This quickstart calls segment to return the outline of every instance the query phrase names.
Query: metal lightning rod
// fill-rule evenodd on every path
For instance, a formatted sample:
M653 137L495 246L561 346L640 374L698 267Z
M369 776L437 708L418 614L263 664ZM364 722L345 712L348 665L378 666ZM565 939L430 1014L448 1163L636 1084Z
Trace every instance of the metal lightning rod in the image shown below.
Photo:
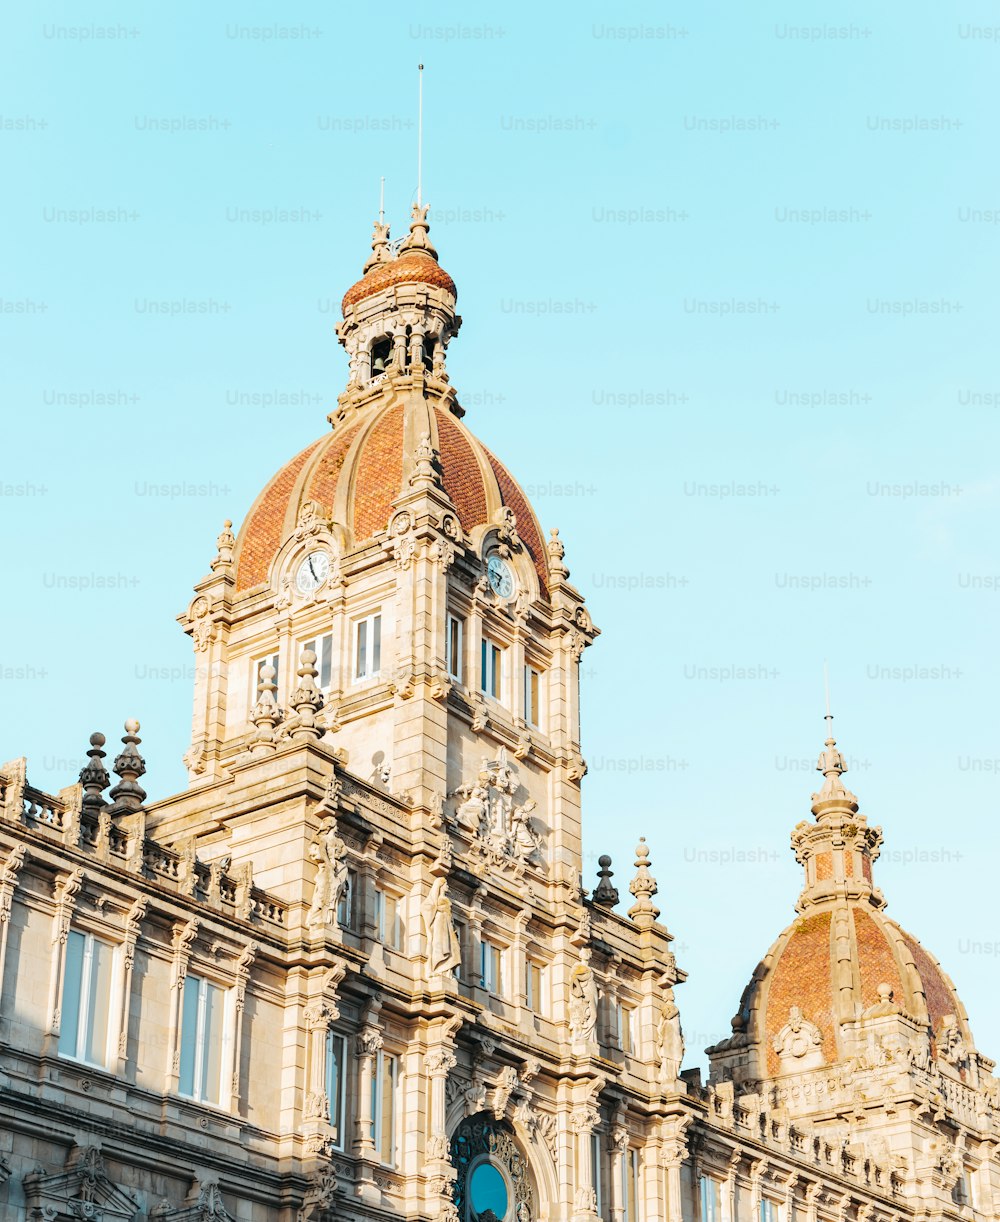
M418 166L417 201L418 206L422 206L422 141L423 119L423 63L418 65Z

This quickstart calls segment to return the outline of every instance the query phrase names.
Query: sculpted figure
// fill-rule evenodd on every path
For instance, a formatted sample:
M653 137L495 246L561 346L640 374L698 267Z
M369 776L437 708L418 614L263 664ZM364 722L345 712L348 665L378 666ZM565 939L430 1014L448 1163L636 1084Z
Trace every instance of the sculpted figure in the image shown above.
M310 928L339 927L337 911L341 902L349 892L349 877L346 859L347 851L345 843L338 835L336 818L330 818L324 822L309 849L309 857L317 866L313 897L306 923Z
M675 1003L673 989L666 989L656 1030L656 1046L660 1069L660 1078L663 1083L673 1082L678 1078L685 1048L679 1010Z
M456 819L462 826L476 834L480 834L488 811L488 792L486 786L477 780L472 786L467 789L467 797L459 806L456 811Z
M422 904L421 910L428 947L428 960L429 972L432 976L450 973L461 964L461 948L452 918L451 902L446 893L446 879L440 875L435 880L428 895Z
M592 971L586 963L580 962L572 970L570 984L569 1022L574 1042L587 1043L593 1039L596 1026L598 1009L598 996L596 980Z

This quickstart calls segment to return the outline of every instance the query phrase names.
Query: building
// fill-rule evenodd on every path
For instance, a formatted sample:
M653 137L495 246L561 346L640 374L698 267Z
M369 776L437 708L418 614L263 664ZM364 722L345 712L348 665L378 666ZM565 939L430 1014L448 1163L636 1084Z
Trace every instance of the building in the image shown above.
M459 330L455 286L430 242L426 208L415 207L408 237L395 244L378 224L362 278L346 292L338 333L351 369L326 433L273 476L235 535L227 521L209 569L180 620L197 662L187 790L147 801L138 723L127 721L111 784L103 735L93 734L79 780L52 796L33 788L25 759L0 768L0 1199L4 1218L280 1222L596 1222L884 1222L1000 1219L998 1087L950 981L922 945L888 919L872 871L881 839L841 780L846 766L830 734L819 763L826 780L792 841L806 876L796 918L753 973L728 1040L710 1050L711 1078L680 1070L684 1051L675 987L684 982L657 910L649 847L640 842L625 913L605 857L592 892L582 885L578 662L598 633L570 577L557 531L546 537L508 469L471 434L447 370L447 347Z

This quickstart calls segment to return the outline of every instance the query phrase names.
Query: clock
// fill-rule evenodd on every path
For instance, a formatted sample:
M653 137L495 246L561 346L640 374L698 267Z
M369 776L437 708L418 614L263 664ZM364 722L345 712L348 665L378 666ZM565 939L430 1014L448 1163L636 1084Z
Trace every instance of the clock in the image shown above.
M487 564L487 575L490 586L496 595L504 599L509 599L513 596L515 589L515 580L511 568L500 556L494 554L489 557Z
M296 586L301 593L308 594L314 591L326 581L330 572L330 558L328 552L317 550L306 556L299 566L296 573Z

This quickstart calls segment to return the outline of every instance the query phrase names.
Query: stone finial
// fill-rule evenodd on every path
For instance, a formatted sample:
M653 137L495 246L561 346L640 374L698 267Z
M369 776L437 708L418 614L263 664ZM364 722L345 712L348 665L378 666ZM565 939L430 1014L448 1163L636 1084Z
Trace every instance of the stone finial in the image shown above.
M570 572L564 561L565 547L559 536L559 529L554 527L550 531L550 538L547 545L550 572L553 577L562 580L568 578Z
M281 711L275 699L277 670L269 663L264 663L259 670L257 692L257 699L250 713L250 720L256 729L249 747L251 755L264 755L275 750L277 746L275 728L281 716Z
M231 528L233 521L226 519L223 528L217 538L217 554L211 563L212 570L228 567L232 564L236 540Z
M122 739L123 748L114 761L113 770L121 779L110 792L113 802L109 812L114 815L125 814L139 810L147 796L146 792L138 783L138 778L145 773L146 765L137 748L141 740L137 735L141 725L136 719L129 719L124 724L125 734Z
M600 856L598 860L599 868L598 875L599 881L592 894L592 901L603 906L612 907L619 902L619 891L610 881L613 876L613 872L610 868L611 864L611 857L605 854Z
M652 898L658 891L656 880L649 872L649 849L644 837L641 837L637 846L635 864L637 872L630 884L629 889L636 899L636 903L629 909L628 915L639 927L648 928L657 920L660 911L652 902Z
M87 752L88 761L80 771L79 779L83 788L82 809L85 813L97 815L108 805L102 794L110 783L110 776L103 762L107 754L103 749L106 739L102 733L96 732L90 736L90 748Z
M428 237L429 224L427 218L430 206L414 203L411 215L410 232L400 248L400 253L407 252L418 252L436 260L438 259L438 253Z
M291 738L300 740L319 739L325 731L323 727L317 724L316 714L323 705L323 697L316 684L318 672L316 667L317 655L313 650L304 649L300 655L300 663L297 673L300 683L288 700L294 712L293 724L289 726Z
M386 223L376 222L374 226L372 241L372 253L366 261L363 270L365 274L375 266L390 261L392 257L389 241L390 225Z
M440 480L436 468L438 456L431 442L430 434L425 432L413 453L414 467L409 480L410 485L422 484L427 485L440 486Z

